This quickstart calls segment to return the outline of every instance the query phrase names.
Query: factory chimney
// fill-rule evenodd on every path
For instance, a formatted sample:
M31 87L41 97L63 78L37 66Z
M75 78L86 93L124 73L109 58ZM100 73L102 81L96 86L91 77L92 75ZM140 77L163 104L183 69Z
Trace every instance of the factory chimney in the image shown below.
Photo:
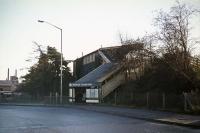
M8 69L7 76L7 80L9 80L9 67Z

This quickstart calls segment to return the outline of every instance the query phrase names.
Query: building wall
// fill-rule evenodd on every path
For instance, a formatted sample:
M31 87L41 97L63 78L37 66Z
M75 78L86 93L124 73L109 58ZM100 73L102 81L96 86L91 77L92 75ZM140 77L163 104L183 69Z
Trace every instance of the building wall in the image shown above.
M89 103L99 103L99 89L97 88L92 89L90 88L82 88L80 89L85 89L84 99L86 99L86 101L84 102ZM76 94L75 88L70 88L69 91L69 102L77 102L75 96L76 96L75 92Z
M0 91L13 91L15 89L11 86L1 86L0 84Z
M18 78L15 78L13 75L14 79L15 80L11 79L13 80L0 80L0 91L9 91L13 92L16 91L18 84Z
M102 64L102 60L99 56L97 52L92 52L94 53L91 53L87 55L75 60L73 64L73 74L76 80L77 80L84 76L96 68Z
M120 85L123 83L124 83L125 79L125 76L123 72L120 72L116 74L112 76L113 77L108 80L106 80L102 86L102 98L106 97L109 93L110 93Z

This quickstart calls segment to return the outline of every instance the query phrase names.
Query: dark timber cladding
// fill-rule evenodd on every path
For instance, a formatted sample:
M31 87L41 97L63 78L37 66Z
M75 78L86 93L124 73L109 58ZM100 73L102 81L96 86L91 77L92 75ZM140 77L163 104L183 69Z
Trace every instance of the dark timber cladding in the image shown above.
M78 79L74 82L69 84L70 88L69 91L70 102L80 102L93 103L97 103L101 102L101 100L115 89L124 82L125 77L123 72L119 63L121 60L127 53L125 53L122 55L119 54L119 50L121 50L123 46L114 46L116 47L101 48L75 60L74 63L74 76Z

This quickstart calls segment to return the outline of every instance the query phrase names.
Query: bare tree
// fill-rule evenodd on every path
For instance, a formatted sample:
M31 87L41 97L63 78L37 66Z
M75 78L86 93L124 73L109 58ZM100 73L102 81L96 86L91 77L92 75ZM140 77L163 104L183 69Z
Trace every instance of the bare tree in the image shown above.
M190 49L192 42L190 34L191 28L191 18L199 13L200 12L196 9L185 4L181 4L181 3L177 1L176 5L172 7L171 7L169 12L159 11L157 16L155 19L155 25L159 30L156 37L163 45L164 53L163 52L163 56L168 59L164 60L168 65L171 68L177 73L182 75L184 77L195 87L195 84L190 74L191 68L192 55L191 54L191 49Z
M123 63L122 61L121 63L123 66L127 75L127 79L129 80L134 78L134 79L138 80L143 73L144 73L144 69L147 64L150 64L155 53L153 49L153 35L145 35L144 37L135 39L131 39L123 38L123 37L120 33L120 39L122 46L122 47L119 52L119 56L121 52L121 54L126 55L123 59ZM125 53L127 54L124 54Z
M44 49L43 51L41 47L43 46L41 45L40 45L35 41L32 42L38 47L33 51L35 52L39 52L41 56L43 53L44 55Z
M195 9L184 4L182 4L177 1L177 3L175 6L171 7L169 12L160 11L155 19L155 24L159 29L159 31L156 38L164 44L164 48L167 53L171 53L172 55L176 56L177 64L177 65L182 66L182 70L187 70L189 66L190 62L190 57L191 53L189 45L191 44L190 39L190 27L191 29L190 23L191 17L195 15L198 11Z

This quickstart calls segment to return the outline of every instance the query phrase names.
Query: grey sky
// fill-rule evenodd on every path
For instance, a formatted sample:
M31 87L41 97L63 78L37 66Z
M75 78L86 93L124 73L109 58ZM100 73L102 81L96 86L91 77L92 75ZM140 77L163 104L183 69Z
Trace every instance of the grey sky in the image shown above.
M60 51L60 31L46 24L38 23L37 20L39 19L47 21L60 27L63 29L63 55L65 59L75 59L81 56L82 51L85 55L86 54L98 48L102 45L104 47L118 45L120 45L118 33L120 32L131 37L138 37L142 36L147 32L153 31L152 21L153 15L153 11L160 9L168 10L175 2L174 0L0 0L0 54L0 79L5 79L7 74L7 68L10 68L10 74L13 75L16 68L20 76L26 73L27 69L21 70L31 65L32 63L24 61L35 56L31 54L34 46L32 42L33 41L45 46L49 45L55 47ZM199 8L200 8L200 0L182 0ZM200 39L200 27L198 26L194 28L193 34ZM200 19L195 19L193 22L194 26L200 24Z

